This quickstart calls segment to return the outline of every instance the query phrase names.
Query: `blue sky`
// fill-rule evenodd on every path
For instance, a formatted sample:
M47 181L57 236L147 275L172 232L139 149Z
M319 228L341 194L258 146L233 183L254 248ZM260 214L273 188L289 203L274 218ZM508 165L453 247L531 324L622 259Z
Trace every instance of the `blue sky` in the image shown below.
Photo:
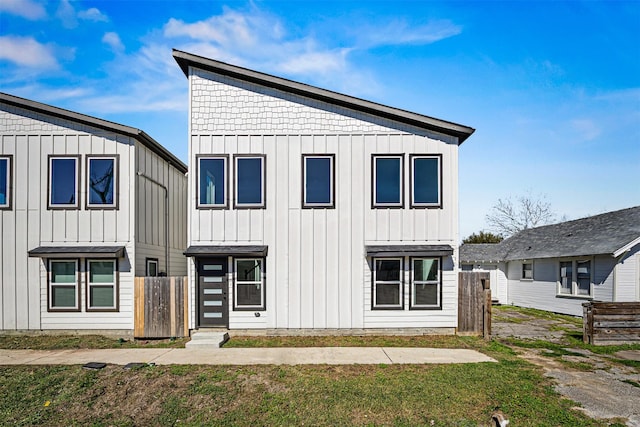
M559 217L571 219L640 204L640 1L577 2L527 1L418 2L266 1L240 2L152 0L69 1L1 0L0 5L0 90L5 92L143 129L186 162L187 155L187 81L171 56L171 47L476 128L477 132L460 147L460 237L488 228L484 217L497 199L526 194L545 197Z

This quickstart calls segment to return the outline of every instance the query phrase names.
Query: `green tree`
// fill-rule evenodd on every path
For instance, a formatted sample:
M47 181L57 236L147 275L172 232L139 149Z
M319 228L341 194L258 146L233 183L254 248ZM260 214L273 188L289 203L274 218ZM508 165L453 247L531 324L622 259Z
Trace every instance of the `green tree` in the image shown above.
M463 240L462 243L500 243L504 238L500 235L489 232L480 231L479 233L474 233Z

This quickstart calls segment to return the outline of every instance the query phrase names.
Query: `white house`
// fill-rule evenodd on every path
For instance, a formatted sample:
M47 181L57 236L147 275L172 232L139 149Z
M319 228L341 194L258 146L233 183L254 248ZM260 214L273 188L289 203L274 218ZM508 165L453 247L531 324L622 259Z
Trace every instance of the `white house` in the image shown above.
M524 230L498 244L465 244L460 247L460 260L463 270L485 271L490 269L496 276L496 291L492 282L492 296L503 303L578 316L583 316L582 303L590 300L612 302L640 301L640 206L576 220Z
M140 130L6 94L0 93L0 234L2 238L0 249L0 330L115 330L127 333L133 330L133 285L135 276L166 274L186 276L186 262L182 253L186 247L186 165Z
M173 55L189 81L189 222L187 255L189 259L191 328L212 327L277 330L411 328L452 333L457 325L458 285L457 275L458 209L458 148L475 130L469 127L409 112L175 50Z

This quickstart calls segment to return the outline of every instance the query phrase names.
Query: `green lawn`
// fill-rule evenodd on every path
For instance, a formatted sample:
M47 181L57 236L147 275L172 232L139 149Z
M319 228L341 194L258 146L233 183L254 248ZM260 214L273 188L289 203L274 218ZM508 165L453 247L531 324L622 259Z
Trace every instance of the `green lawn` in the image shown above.
M106 337L99 335L52 335L48 334L38 335L26 334L28 335L0 335L0 349L23 349L46 350L69 349L94 349L117 348L179 348L184 346L189 339L185 338L160 340L138 340Z

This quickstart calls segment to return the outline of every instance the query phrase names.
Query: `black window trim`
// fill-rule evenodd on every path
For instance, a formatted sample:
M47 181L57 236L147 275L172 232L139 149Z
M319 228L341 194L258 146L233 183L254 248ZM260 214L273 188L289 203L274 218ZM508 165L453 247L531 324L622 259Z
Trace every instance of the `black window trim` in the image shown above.
M119 293L119 260L116 258L86 258L85 263L85 308L86 312L119 312L119 300L120 302ZM91 262L101 262L103 261L112 261L114 264L114 293L115 303L114 307L108 308L92 308L89 303L90 299L90 270L89 266Z
M198 154L196 157L196 209L211 210L224 210L229 209L229 154ZM203 159L224 159L224 171L225 183L224 190L225 192L223 204L202 204L200 201L200 195L201 169L200 160Z
M386 153L382 154L372 153L371 156L371 205L372 209L404 209L404 189L405 187L404 182L405 178L404 167L405 153L399 153L394 154L390 153ZM378 203L376 201L376 189L377 185L376 172L376 158L386 158L384 157L399 158L400 160L400 178L399 182L400 186L399 192L400 196L400 204Z
M159 259L157 258L148 257L146 258L145 259L145 276L150 277L158 277L160 272L159 269ZM150 276L149 271L149 263L151 262L155 262L156 264L156 276Z
M442 293L443 289L443 256L437 256L429 257L427 256L419 256L415 257L410 257L410 274L409 299L409 310L442 310L443 302L443 297ZM415 279L414 261L420 259L438 259L438 282L437 286L438 294L438 304L426 306L413 304L413 299Z
M371 294L371 310L383 310L404 311L405 307L405 300L404 295L405 291L404 274L405 257L374 257L372 260L373 268ZM399 271L399 292L400 304L396 306L382 305L376 305L377 264L376 264L377 260L396 260L400 262Z
M335 153L302 153L301 196L301 201L302 209L335 209L336 205L336 160L335 162L336 157ZM306 159L311 158L325 158L325 157L330 159L331 172L330 195L331 203L306 203Z
M85 166L86 174L86 191L85 208L88 210L119 210L119 191L120 179L119 180L120 169L119 160L120 154L90 154L86 156ZM91 191L89 182L90 178L90 159L114 159L114 179L113 190L114 204L92 204L89 202L90 196L90 191Z
M438 153L432 154L409 154L409 166L410 170L409 177L409 187L410 209L443 209L443 155ZM438 203L416 203L413 190L414 190L414 173L415 171L414 160L421 158L436 158L438 161Z
M234 187L233 194L233 209L266 209L266 154L233 154L233 177L234 175L233 183ZM262 174L261 195L261 203L259 204L238 203L238 173L237 175L238 167L238 159L243 159L252 158L259 158L261 161Z
M69 313L74 312L81 312L81 274L80 269L81 263L79 258L64 258L60 259L47 259L47 312L65 312ZM75 267L74 269L76 277L75 287L76 295L76 307L63 307L59 308L53 307L52 302L53 294L52 287L56 285L52 282L52 264L55 262L75 262ZM69 285L58 285L61 286L71 286Z
M81 210L80 196L82 192L81 189L81 178L82 174L81 155L67 155L49 154L47 158L48 167L47 170L47 210ZM51 204L52 194L52 159L76 159L76 199L74 204Z
M266 311L266 283L267 279L266 268L266 258L262 257L233 257L232 263L233 269L233 285L232 289L233 293L233 302L232 300L233 311ZM261 260L261 269L262 267L261 275L262 297L261 306L255 306L237 305L237 286L238 282L237 275L237 261L241 261L244 260Z
M12 210L13 190L13 155L9 154L0 154L0 159L7 159L7 166L6 199L6 203L0 206L0 210Z

